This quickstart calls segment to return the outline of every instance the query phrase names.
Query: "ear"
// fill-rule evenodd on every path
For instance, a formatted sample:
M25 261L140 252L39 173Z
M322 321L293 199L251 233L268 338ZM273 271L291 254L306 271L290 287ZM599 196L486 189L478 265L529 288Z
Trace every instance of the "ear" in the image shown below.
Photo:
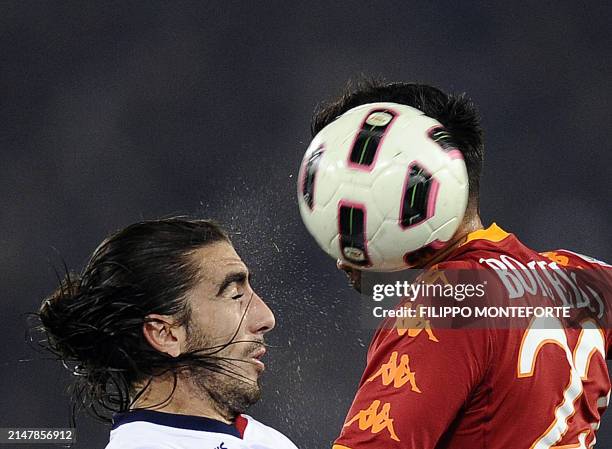
M178 326L173 318L167 315L150 314L146 316L143 326L143 333L147 341L154 349L167 354L173 357L177 357L182 353L182 349L186 340L186 333L183 326Z

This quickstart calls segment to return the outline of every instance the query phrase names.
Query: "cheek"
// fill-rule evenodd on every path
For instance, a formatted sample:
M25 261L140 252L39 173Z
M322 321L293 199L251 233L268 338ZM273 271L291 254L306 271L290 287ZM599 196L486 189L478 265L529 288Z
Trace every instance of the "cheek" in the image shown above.
M243 311L238 301L230 303L229 304L225 301L218 301L220 302L211 303L197 311L197 316L192 317L196 320L198 326L207 337L216 344L222 344L228 342L235 333L236 335L235 339L240 339L243 326L239 327Z

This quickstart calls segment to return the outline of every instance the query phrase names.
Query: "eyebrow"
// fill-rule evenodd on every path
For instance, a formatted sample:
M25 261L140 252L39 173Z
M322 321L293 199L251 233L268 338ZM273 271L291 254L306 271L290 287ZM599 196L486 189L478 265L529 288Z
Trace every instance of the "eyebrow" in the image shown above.
M238 283L240 284L245 282L246 280L251 278L251 274L244 271L239 271L237 272L231 272L227 274L221 283L218 291L217 296L219 296L233 283Z

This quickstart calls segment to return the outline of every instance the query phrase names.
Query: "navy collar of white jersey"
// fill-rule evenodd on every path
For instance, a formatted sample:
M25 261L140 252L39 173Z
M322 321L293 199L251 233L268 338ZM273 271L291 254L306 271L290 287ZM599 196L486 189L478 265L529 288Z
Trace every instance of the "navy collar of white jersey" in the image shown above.
M134 410L126 412L113 414L113 419L112 430L116 429L121 425L133 422L146 422L169 427L192 430L209 432L222 433L234 436L242 439L247 419L239 415L234 424L229 424L213 419L199 416L175 414L150 410Z

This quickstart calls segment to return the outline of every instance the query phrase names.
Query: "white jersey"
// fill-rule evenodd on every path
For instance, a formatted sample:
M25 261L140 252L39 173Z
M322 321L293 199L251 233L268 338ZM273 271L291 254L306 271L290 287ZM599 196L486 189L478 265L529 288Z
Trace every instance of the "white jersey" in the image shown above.
M298 449L285 435L247 415L239 415L233 424L227 424L213 419L196 416L174 414L147 410L139 410L115 415L109 441L105 449Z

